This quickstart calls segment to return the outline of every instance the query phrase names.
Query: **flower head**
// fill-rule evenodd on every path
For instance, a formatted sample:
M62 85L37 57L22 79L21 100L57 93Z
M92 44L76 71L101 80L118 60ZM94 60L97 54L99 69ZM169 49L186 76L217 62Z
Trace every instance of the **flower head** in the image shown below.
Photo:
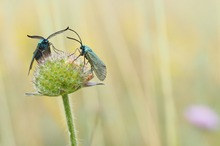
M187 108L184 113L185 117L186 118L188 122L197 127L202 129L209 130L217 130L219 127L220 121L219 117L210 107L203 105L194 105Z
M87 82L90 80L94 77L92 73L88 68L83 62L79 60L75 60L75 56L73 55L70 56L64 53L59 53L61 54L55 54L41 60L41 61L38 65L34 73L33 83L37 93L35 93L35 95L58 96L60 95L72 93L79 89L83 87L93 86L95 85L99 85L102 83L93 83ZM29 95L33 93L28 93L25 95Z

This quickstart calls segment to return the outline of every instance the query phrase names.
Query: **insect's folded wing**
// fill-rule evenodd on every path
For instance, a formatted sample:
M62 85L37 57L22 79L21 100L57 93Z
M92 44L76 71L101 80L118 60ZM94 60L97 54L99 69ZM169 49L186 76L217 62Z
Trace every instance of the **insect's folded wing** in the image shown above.
M88 57L86 58L88 58L91 65L92 66L95 73L99 80L103 81L106 77L107 71L106 72L106 67L105 65L97 55L93 52L89 52L87 53Z

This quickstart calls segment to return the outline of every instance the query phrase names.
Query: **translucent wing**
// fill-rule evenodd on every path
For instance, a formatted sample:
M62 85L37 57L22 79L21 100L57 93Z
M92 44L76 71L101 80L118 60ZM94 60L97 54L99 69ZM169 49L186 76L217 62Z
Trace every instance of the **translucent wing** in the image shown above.
M90 50L86 53L86 57L91 65L91 66L99 80L103 81L106 77L107 72L106 70L106 66L96 54L91 50Z

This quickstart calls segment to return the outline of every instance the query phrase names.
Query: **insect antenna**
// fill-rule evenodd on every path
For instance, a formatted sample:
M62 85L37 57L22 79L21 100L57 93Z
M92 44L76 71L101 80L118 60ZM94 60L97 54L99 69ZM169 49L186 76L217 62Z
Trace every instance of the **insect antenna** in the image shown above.
M66 38L74 40L81 44L82 47L82 43L78 40L74 38L70 37L68 37ZM68 56L73 56L71 55L75 54L76 50L75 52ZM74 61L79 58L80 54L75 60L74 58ZM78 48L77 50L79 50ZM81 52L80 53L81 55Z
M81 44L82 47L82 42L80 42L80 41L76 39L71 37L68 37L66 38L71 39L76 41Z
M45 39L45 38L41 36L33 35L34 36L27 35L27 37L37 39Z
M77 40L72 38L74 40L80 43L82 47L82 44L83 46L82 40L78 33L76 31L69 28L69 30L74 32L78 37L80 41ZM70 36L69 39L71 39ZM67 36L67 38L68 38L68 37Z
M56 32L47 37L47 39L49 39L53 37L58 34L62 33L70 28L68 26L67 28Z

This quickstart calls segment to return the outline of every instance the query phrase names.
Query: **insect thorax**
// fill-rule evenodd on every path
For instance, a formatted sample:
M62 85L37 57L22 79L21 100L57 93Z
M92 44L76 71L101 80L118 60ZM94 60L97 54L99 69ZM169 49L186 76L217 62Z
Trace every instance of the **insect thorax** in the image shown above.
M42 56L44 58L51 54L50 45L49 41L46 39L42 39L38 44L37 49L36 49L34 54L36 55L34 56L36 60L38 60L42 59Z
M87 54L87 53L92 51L92 49L87 46L82 45L80 48L82 50L81 54L82 56Z
M42 51L44 51L48 50L49 52L50 48L50 45L48 40L46 39L41 40L38 44L38 49Z

